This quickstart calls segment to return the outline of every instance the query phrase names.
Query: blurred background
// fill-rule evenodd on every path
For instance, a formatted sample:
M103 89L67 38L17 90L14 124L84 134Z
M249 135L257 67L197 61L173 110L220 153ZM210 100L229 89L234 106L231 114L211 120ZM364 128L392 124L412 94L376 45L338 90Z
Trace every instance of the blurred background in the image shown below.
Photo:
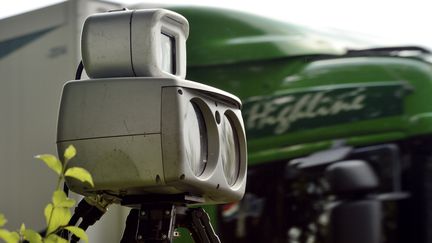
M372 47L417 46L432 50L432 34L430 30L432 2L419 0L403 1L375 0L354 1L338 0L316 1L309 0L297 1L240 1L230 0L208 1L202 0L170 1L88 1L82 0L60 1L32 1L16 0L3 3L0 9L0 150L0 193L0 210L9 220L8 227L12 229L19 227L20 222L27 222L28 226L40 230L43 226L43 208L49 200L54 185L55 177L42 162L33 160L32 156L42 153L56 153L56 129L58 102L64 82L73 78L80 56L79 39L82 23L89 14L106 11L119 6L143 7L181 5L194 5L233 9L307 27L302 37L281 38L285 34L290 35L290 25L285 32L278 32L279 23L232 12L214 11L215 21L204 13L183 10L195 18L191 28L188 69L188 78L208 83L236 94L244 101L257 96L275 95L282 90L301 89L303 93L288 97L291 102L321 85L326 90L336 90L332 101L349 99L365 91L372 99L368 110L361 114L351 114L334 123L321 117L303 126L299 122L284 134L269 134L265 131L251 129L249 157L255 167L251 169L250 191L242 205L229 205L215 213L227 219L226 229L235 237L247 228L251 233L268 232L259 227L265 225L279 234L277 239L285 239L289 233L295 238L292 242L323 242L297 239L300 234L296 223L288 220L301 219L316 206L308 193L319 196L319 212L309 217L315 221L327 205L327 197L310 182L298 186L290 173L284 174L288 161L340 144L338 139L352 137L353 144L359 147L396 141L398 149L404 152L404 169L408 168L404 175L414 175L404 180L404 190L415 190L418 195L401 217L392 221L387 226L398 238L399 229L394 222L406 223L407 240L387 242L432 242L432 233L427 229L432 223L432 199L429 188L432 184L426 178L432 178L432 155L428 151L432 140L398 143L404 139L417 139L417 135L432 135L431 105L429 101L432 79L429 51L416 47L412 56L405 59L405 47L388 50L361 50ZM91 242L119 242L128 210L113 206L104 219L89 231ZM219 27L219 18L226 18L235 25L239 21L241 27L251 32L237 38L226 28L219 28L218 32L208 28L207 22ZM312 37L318 32L320 38L332 37L340 42L315 41ZM419 161L430 161L428 175L424 168L413 166ZM393 165L382 170L391 175L388 183L403 180L389 172ZM361 51L351 52L343 47L343 41L361 44L348 47ZM386 212L392 216L396 215L396 206L391 204ZM420 240L409 238L417 234L416 226L422 227ZM272 229L276 218L281 221L282 230ZM297 188L305 189L304 197L292 194ZM405 98L415 85L418 96ZM273 209L292 210L290 215L281 214ZM309 230L310 222L301 222L305 230ZM344 126L339 130L329 126L335 124ZM422 158L413 159L417 153L422 153ZM263 210L258 206L270 201ZM366 84L357 89L352 84ZM418 178L417 184L411 182L411 178ZM220 33L221 41L207 41L218 38ZM308 174L308 181L317 177ZM253 22L250 29L246 21ZM393 157L393 146L389 146ZM367 140L365 135L373 135ZM415 217L410 213L416 211Z
M286 21L330 31L335 33L342 32L358 36L381 42L385 44L396 45L405 44L410 45L414 44L432 48L432 34L430 30L430 11L432 7L432 2L425 0L399 1L385 0L378 1L366 0L360 2L339 0L318 1L314 0L292 1L282 1L272 0L262 1L222 0L218 1L206 0L191 0L179 1L167 0L153 1L126 0L122 1L112 1L128 5L142 3L148 4L191 5L212 6L240 10ZM3 4L0 10L0 19L59 2L58 0L47 0L33 1L17 0Z

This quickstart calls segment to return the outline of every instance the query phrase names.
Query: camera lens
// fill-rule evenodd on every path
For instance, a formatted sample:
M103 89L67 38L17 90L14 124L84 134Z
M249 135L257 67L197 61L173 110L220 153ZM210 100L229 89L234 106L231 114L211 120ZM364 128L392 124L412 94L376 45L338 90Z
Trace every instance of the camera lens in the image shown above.
M163 33L161 33L161 66L162 70L169 73L174 74L176 73L175 66L175 38L167 34Z
M200 176L204 171L206 167L208 160L208 141L207 130L203 114L199 106L192 100L187 107L186 115L184 118L184 123L186 124L184 127L184 139L186 158L189 162L192 170L195 176Z
M235 127L232 119L229 114L230 113L225 113L221 126L223 131L221 134L221 156L223 167L224 173L228 183L230 186L234 185L236 181L239 176L240 168L240 151L238 134Z

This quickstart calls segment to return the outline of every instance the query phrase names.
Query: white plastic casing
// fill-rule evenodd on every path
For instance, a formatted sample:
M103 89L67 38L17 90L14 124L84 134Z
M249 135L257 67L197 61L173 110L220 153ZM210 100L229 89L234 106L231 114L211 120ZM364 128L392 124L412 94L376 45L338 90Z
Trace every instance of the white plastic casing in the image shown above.
M72 190L81 194L108 193L121 197L128 195L144 195L149 193L168 194L176 194L185 193L203 197L206 203L224 203L240 200L244 193L246 181L247 156L245 132L240 110L241 104L238 98L224 91L194 82L172 78L114 78L80 81L70 81L65 85L62 96L58 127L58 151L62 151L71 143L77 148L77 157L70 162L69 166L80 166L88 170L94 178L95 187L91 188L73 179L67 179L67 184ZM200 139L188 139L188 127L192 123L187 119L196 119L191 111L191 101L200 109L205 126L206 142L200 144ZM207 151L205 167L202 172L196 173L190 161L199 154L203 148ZM223 164L237 163L238 171L233 174L236 178L228 180L224 170ZM223 148L236 152L235 161L228 161L229 156ZM235 140L230 139L231 134L225 130L229 125L233 127Z
M189 32L189 28L188 21L182 16L172 11L161 9L148 9L146 10L129 10L97 14L92 15L86 19L83 28L81 41L82 57L84 66L89 78L130 77L175 77L186 78L186 42ZM172 48L166 51L172 51L171 60L174 66L171 71L164 70L163 65L163 59L164 37L168 36L172 41Z

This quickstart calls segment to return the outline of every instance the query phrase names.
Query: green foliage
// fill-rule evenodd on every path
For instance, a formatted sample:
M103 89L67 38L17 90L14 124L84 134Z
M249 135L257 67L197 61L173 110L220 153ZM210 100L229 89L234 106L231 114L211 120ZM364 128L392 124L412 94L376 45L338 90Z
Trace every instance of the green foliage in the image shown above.
M19 242L20 238L19 234L16 232L11 232L7 230L4 229L0 229L0 239L2 239L7 243L14 243Z
M88 238L86 234L83 229L80 228L75 226L68 226L64 228L69 231L78 237L82 240L86 242L88 242Z
M55 156L50 154L41 154L43 155L38 155L34 157L45 162L47 166L53 170L59 175L61 175L63 168L62 164L59 159Z
M44 243L68 243L68 241L62 238L57 235L53 234L50 235L44 239Z
M86 182L89 183L93 188L94 184L92 178L89 172L86 170L82 168L78 167L71 167L73 168L69 168L65 173L65 176L71 177L81 181L84 182Z
M61 182L64 181L65 177L71 177L84 183L88 183L93 187L94 185L92 177L88 171L79 167L71 167L66 170L68 162L76 156L76 150L74 146L70 145L64 152L64 162L62 163L56 156L49 154L41 154L34 157L41 160L59 176L56 189L53 193L51 203L48 203L44 210L44 212L46 223L46 234L43 236L33 230L27 229L23 223L18 231L10 231L3 228L7 221L4 215L0 213L0 239L8 243L20 243L25 240L31 243L67 243L68 241L55 234L63 230L67 230L78 237L85 242L88 242L88 238L85 232L81 228L74 226L67 226L71 216L70 208L74 207L75 203L75 200L68 198L66 194L61 189Z
M2 214L0 214L0 227L3 227L7 222L7 221L4 215Z
M30 229L26 229L23 233L24 238L28 240L31 243L42 243L43 241L42 237L39 233L35 231Z
M72 208L75 204L76 203L75 200L71 199L69 199L66 195L64 191L60 190L56 190L53 194L52 201L53 205L57 207L61 207Z
M47 234L55 233L58 229L62 227L67 225L72 215L69 209L70 208L64 207L55 206L51 203L46 206L44 211L45 217L47 224Z
M65 150L64 155L65 160L67 160L67 161L73 158L76 154L76 150L74 146L67 146L69 147Z

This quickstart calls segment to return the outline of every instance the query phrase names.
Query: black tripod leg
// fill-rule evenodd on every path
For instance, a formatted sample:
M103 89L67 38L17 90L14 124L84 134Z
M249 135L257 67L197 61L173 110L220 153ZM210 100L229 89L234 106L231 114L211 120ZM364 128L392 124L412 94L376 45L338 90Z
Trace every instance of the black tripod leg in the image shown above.
M185 227L190 231L195 242L200 243L220 243L219 237L215 234L208 215L202 208L192 208L190 209L185 206L178 206L171 203L159 203L155 204L142 204L140 210L136 209L131 210L127 218L125 230L120 243L167 243L172 242L175 228L176 226Z
M220 239L219 239L210 223L210 219L207 213L201 208L192 208L187 210L187 216L188 220L187 221L186 226L190 231L195 242L208 243L220 243Z
M131 209L127 218L126 223L125 229L121 240L120 243L131 243L136 242L136 238L138 223L139 213L139 209Z

